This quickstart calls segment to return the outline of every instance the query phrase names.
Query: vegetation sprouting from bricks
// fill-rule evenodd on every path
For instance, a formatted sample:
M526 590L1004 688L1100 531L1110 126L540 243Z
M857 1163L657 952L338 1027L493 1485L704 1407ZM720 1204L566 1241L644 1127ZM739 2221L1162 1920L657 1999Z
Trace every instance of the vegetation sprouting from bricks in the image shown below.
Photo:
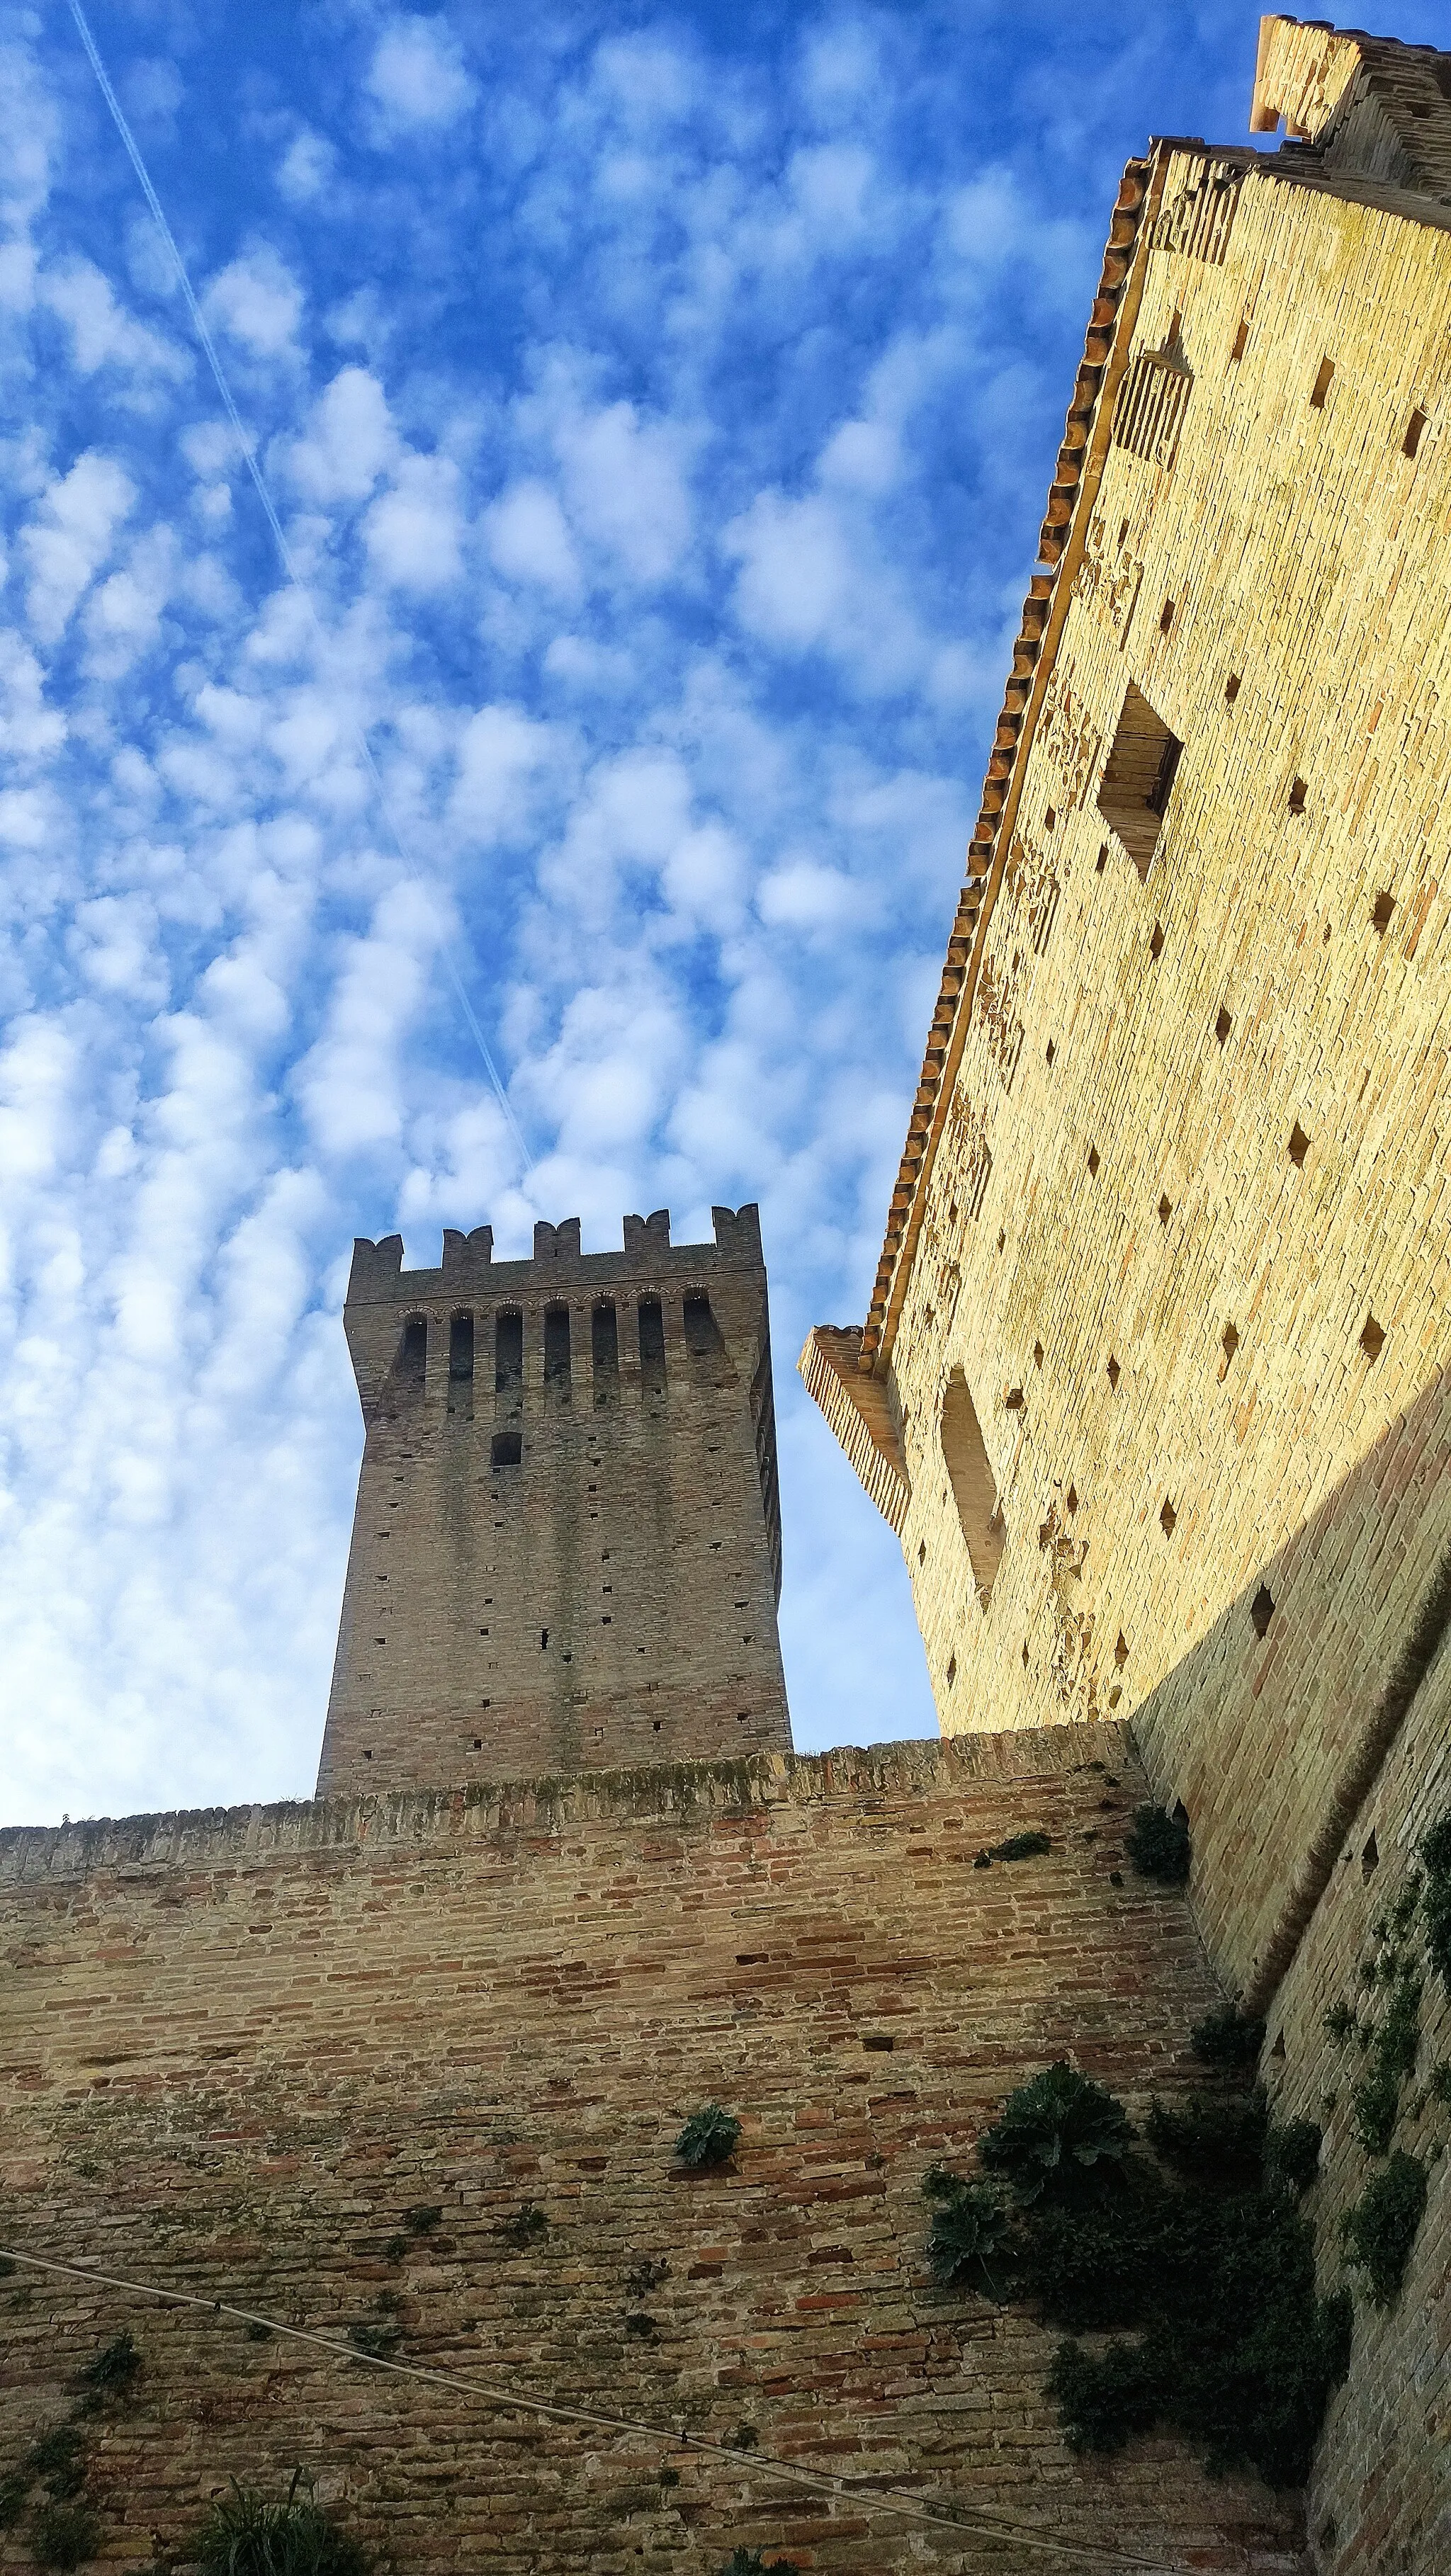
M803 2576L798 2563L782 2557L766 2558L761 2551L737 2547L730 2558L719 2571L719 2576Z
M741 2121L718 2104L710 2103L693 2113L683 2127L675 2143L674 2153L677 2162L690 2170L703 2170L722 2165L732 2156L742 2133Z
M1341 2235L1348 2259L1364 2273L1372 2299L1379 2307L1390 2307L1397 2299L1427 2200L1428 2185L1424 2164L1403 2150L1397 2150L1341 2221Z
M1189 1878L1191 1847L1188 1823L1181 1810L1171 1814L1150 1802L1136 1807L1125 1841L1125 1850L1131 1866L1137 1874L1168 1885L1183 1885Z
M934 2168L925 2185L934 2207L928 2256L937 2279L992 2297L1021 2296L1071 2336L1109 2331L1115 2338L1097 2355L1070 2339L1060 2345L1047 2383L1073 2449L1108 2452L1161 2424L1202 2445L1216 2471L1248 2464L1278 2487L1303 2483L1330 2390L1348 2367L1351 2314L1348 2293L1317 2296L1312 2232L1298 2204L1314 2177L1320 2135L1309 2122L1279 2132L1269 2120L1263 2094L1212 2093L1150 2114L1146 2152L1123 2108L1104 2088L1060 2062L1016 2091L978 2146L981 2178L954 2178Z
M367 2576L368 2557L329 2511L315 2502L309 2482L296 2470L285 2498L271 2501L233 2481L231 2496L214 2501L194 2546L193 2562L201 2576Z
M91 2420L113 2409L130 2394L143 2368L142 2358L129 2331L108 2342L77 2375L75 2402L68 2417L34 2440L17 2469L0 2480L0 2532L23 2522L31 2555L40 2568L67 2572L87 2564L97 2555L102 2538L101 2523L86 2493L89 2470L87 2451Z
M1357 1998L1341 1995L1325 2012L1322 2023L1328 2037L1344 2048L1353 2044L1365 2061L1350 2095L1351 2124L1357 2140L1370 2158L1391 2160L1383 2174L1370 2180L1360 2200L1341 2222L1346 2259L1361 2272L1377 2305L1395 2302L1426 2198L1426 2168L1404 2145L1392 2152L1399 2131L1421 2123L1430 2107L1451 2108L1451 2068L1432 2065L1419 2089L1415 2087L1426 1979L1432 1975L1451 1987L1451 1815L1429 1828L1396 1896L1374 1914L1359 1965ZM1443 2151L1440 2140L1430 2143L1426 2161L1435 2162Z

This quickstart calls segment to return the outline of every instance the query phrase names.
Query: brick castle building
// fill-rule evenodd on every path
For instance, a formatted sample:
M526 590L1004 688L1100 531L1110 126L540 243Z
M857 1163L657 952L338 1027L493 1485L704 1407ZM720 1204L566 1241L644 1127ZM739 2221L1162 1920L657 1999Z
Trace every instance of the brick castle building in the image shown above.
M1451 2560L1451 2013L1421 1934L1419 1852L1451 1808L1451 1180L1446 1137L1451 621L1451 55L1276 17L1262 21L1250 126L1279 149L1160 139L1123 173L866 1320L812 1334L801 1365L856 1472L904 1544L944 1741L792 1756L774 1624L779 1562L764 1270L752 1211L717 1211L715 1245L671 1247L663 1220L627 1220L624 1252L581 1253L577 1227L540 1228L532 1262L493 1264L487 1235L447 1237L439 1270L403 1273L398 1242L358 1246L346 1315L366 1423L357 1522L316 1801L0 1834L4 2239L22 2259L0 2279L0 2472L20 2481L0 2569L31 2567L36 2446L71 2419L77 2370L125 2326L144 2363L127 2401L82 2420L101 2554L117 2571L175 2562L208 2495L308 2470L383 2568L715 2573L738 2543L832 2576L1091 2564L1300 2576L1431 2576ZM965 2169L1009 2092L1063 2057L1116 2091L1136 2122L1195 2087L1192 2025L1228 1997L1265 2022L1259 2072L1277 2116L1324 2130L1309 2210L1321 2284L1341 2279L1343 2223L1380 2175L1415 2170L1425 2199L1395 2296L1356 2294L1350 2349L1303 2492L1222 2475L1162 2430L1082 2457L1044 2391L1057 2337L1025 2306L938 2288L923 2267L923 2176ZM1132 1809L1147 1800L1188 1826L1188 1890L1134 1873L1124 1847ZM713 2100L743 2123L731 2166L691 2180L671 2160L681 2121Z

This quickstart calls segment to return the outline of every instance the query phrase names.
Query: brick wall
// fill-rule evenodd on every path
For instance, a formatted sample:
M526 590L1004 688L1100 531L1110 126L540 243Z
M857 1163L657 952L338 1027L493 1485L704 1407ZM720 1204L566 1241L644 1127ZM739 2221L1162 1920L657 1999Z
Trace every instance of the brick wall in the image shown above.
M1070 2544L1122 2547L1160 2568L1299 2570L1299 2510L1248 2481L1212 2482L1168 2440L1142 2443L1116 2461L1075 2463L1041 2391L1056 2337L1026 2316L932 2289L923 2265L923 2169L963 2158L1011 2086L1065 2053L1140 2109L1187 2078L1186 2029L1216 1996L1181 1896L1109 1877L1141 1778L1124 1731L1107 1728L583 1780L562 1789L411 1795L0 1836L6 1983L0 2180L7 2238L332 2331L397 2313L401 2358L647 2419L660 2438L613 2437L498 2416L447 2390L339 2365L210 2313L154 2311L93 2284L0 2281L0 2471L61 2414L73 2369L126 2324L148 2362L135 2405L101 2427L94 2471L110 2566L138 2569L177 2543L227 2477L284 2479L301 2460L369 2542L407 2569L715 2570L742 2541L822 2570L983 2569L1059 2562L879 2515L869 2485L1015 2515ZM671 2446L676 2423L842 2474L869 2491L835 2512L772 2490L749 2459L707 2464ZM734 2171L690 2181L672 2172L670 2148L683 2117L714 2096L746 2121ZM974 1870L978 1849L1026 1826L1051 1833L1047 1859ZM529 2198L548 2215L548 2236L519 2251L495 2233ZM396 2261L385 2250L417 2203L444 2215ZM0 2568L30 2563L16 2532L0 2538ZM645 2261L670 2266L652 2287L628 2278Z
M1392 2144L1425 2162L1431 2179L1428 2203L1398 2302L1388 2311L1358 2297L1351 2377L1329 2411L1307 2506L1318 2566L1334 2576L1429 2575L1451 2563L1451 2193L1444 2151L1451 2119L1427 2086L1433 2068L1451 2062L1451 2000L1439 1976L1425 1979L1416 2071L1405 2086ZM1451 1811L1451 1647L1443 1647L1376 1783L1339 1851L1329 1885L1271 2006L1264 2065L1279 2116L1316 2118L1326 2130L1315 2210L1325 2277L1333 2278L1339 2218L1384 2166L1357 2141L1350 2095L1368 2060L1355 2042L1338 2043L1325 2031L1325 2012L1343 2001L1363 2020L1384 2015L1385 1990L1368 1983L1364 1965L1379 1949L1371 1928L1402 1892L1426 1827ZM1412 1935L1404 1955L1424 1965L1423 1948Z
M944 1729L1132 1714L1158 1792L1187 1805L1196 1835L1195 1901L1226 1977L1250 1982L1275 1943L1284 1899L1451 1531L1451 1162L1446 1125L1448 882L1441 819L1451 765L1443 713L1451 687L1451 451L1442 429L1451 329L1451 235L1440 207L1364 202L1226 157L1173 148L1157 169L1135 320L1118 355L1122 443L1109 442L1057 578L1067 603L983 927L973 994L889 1362L911 1490L901 1529ZM1156 846L1139 867L1099 805L1129 684L1183 747ZM1003 1555L985 1595L940 1434L953 1370L964 1373L996 1485ZM1138 359L1162 357L1182 407L1146 454ZM1403 452L1416 408L1428 415L1413 457Z
M400 1271L401 1241L357 1245L345 1317L367 1431L319 1782L320 1792L565 1773L638 1762L722 1757L790 1744L776 1620L780 1545L766 1285L756 1210L716 1210L713 1244L671 1246L668 1213L626 1220L623 1253L581 1255L578 1222L537 1227L534 1260L493 1263L489 1231L447 1237L440 1269Z

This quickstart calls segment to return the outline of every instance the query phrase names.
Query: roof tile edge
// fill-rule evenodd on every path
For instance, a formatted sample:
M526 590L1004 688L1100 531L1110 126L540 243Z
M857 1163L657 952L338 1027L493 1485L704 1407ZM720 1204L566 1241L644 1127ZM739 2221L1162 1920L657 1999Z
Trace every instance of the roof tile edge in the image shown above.
M885 1361L920 1223L921 1185L931 1167L964 1038L990 915L998 893L1024 770L1109 439L1114 402L1136 319L1147 250L1170 153L1165 147L1128 161L1119 189L1039 544L1039 568L1032 574L988 768L979 817L969 845L967 875L955 917L857 1364L862 1375L877 1374Z

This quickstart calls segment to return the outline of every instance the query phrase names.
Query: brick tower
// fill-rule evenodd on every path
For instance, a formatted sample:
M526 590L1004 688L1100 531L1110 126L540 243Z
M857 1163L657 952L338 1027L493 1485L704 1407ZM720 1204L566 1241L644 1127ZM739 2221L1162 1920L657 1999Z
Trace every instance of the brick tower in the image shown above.
M714 1210L714 1244L671 1247L668 1211L624 1220L624 1253L581 1254L579 1220L536 1226L533 1260L493 1263L491 1229L445 1233L442 1268L403 1272L401 1238L356 1242L344 1318L367 1430L318 1791L431 1786L790 1747L777 1629L780 1533L766 1282L756 1207Z

